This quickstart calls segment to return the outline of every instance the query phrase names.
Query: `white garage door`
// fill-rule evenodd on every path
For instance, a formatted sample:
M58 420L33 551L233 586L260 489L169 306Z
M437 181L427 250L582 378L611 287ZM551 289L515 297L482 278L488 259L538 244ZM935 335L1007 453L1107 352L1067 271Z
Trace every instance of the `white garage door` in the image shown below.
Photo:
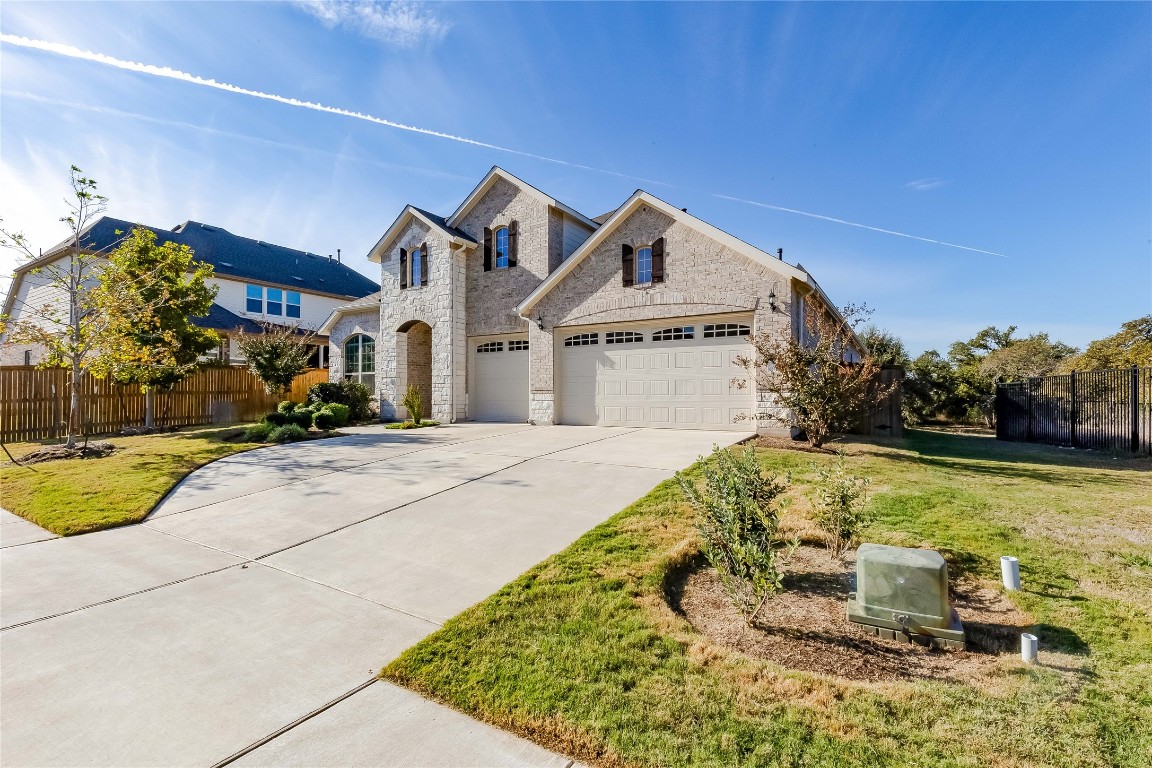
M754 430L754 389L748 372L735 361L742 356L751 356L751 316L732 318L679 318L675 320L556 330L557 356L560 363L560 423L568 424L731 430Z
M471 345L471 359L474 373L470 395L472 419L486 421L527 422L529 413L529 393L528 342L526 337L505 337L497 339L490 338L473 341Z

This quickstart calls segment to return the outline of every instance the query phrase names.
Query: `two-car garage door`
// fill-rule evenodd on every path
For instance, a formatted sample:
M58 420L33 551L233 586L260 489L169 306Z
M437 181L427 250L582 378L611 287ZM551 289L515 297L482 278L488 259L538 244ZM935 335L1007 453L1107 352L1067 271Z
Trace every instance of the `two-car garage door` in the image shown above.
M748 371L737 362L739 357L751 357L751 316L695 318L556 329L560 424L744 430L754 427L755 394Z

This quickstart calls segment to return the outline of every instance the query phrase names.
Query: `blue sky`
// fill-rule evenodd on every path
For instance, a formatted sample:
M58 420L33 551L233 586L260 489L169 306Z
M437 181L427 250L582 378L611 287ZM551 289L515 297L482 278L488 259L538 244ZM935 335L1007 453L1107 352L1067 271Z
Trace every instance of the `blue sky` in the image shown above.
M0 32L171 69L253 90L322 104L527 153L506 152L1 42L0 47L0 217L44 248L66 235L57 221L71 163L98 179L114 216L170 227L188 219L214 223L243 235L326 254L341 248L346 262L377 279L365 254L407 202L448 214L494 163L593 217L613 208L639 187L809 269L837 303L869 303L876 323L899 334L913 351L941 348L990 324L1043 332L1079 347L1152 310L1152 3L473 4L341 3L20 3L0 4ZM754 203L799 210L985 251L967 250L790 213ZM16 260L5 253L0 273L9 274Z

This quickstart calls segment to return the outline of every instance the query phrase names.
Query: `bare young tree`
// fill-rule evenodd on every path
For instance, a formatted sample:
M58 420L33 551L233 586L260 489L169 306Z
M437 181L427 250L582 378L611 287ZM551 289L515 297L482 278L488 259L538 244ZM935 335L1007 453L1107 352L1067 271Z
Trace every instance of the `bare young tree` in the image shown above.
M839 316L809 296L804 299L805 326L802 333L774 335L766 332L753 337L754 356L740 361L752 373L759 388L771 396L772 406L783 411L768 411L758 414L758 419L774 421L803 429L812 447L821 447L832 433L849 430L881 402L898 384L886 386L880 383L881 364L857 345L853 329L869 312L863 307L847 306Z

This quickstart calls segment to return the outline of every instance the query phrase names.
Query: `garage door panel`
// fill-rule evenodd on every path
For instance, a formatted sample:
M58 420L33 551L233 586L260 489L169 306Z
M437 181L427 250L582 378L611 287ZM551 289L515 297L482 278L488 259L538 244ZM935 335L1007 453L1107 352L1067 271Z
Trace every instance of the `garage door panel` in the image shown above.
M529 378L528 365L529 353L521 348L513 350L507 339L498 345L489 340L472 344L473 375L470 396L470 414L473 419L481 421L503 421L521 423L528 421L529 411ZM481 348L492 350L480 352Z
M753 352L747 336L725 336L715 333L703 339L704 321L696 318L679 318L661 325L651 322L605 326L568 329L557 337L558 417L562 424L601 424L708 429L748 429L751 424L746 419L754 410L753 394L747 382L747 372L735 361ZM668 340L656 341L654 332L670 326L695 328L692 339L687 332L661 335ZM565 346L564 339L579 334L585 343L579 346ZM620 338L627 338L629 342L616 344ZM742 414L744 421L733 421ZM596 343L587 340L596 335Z

